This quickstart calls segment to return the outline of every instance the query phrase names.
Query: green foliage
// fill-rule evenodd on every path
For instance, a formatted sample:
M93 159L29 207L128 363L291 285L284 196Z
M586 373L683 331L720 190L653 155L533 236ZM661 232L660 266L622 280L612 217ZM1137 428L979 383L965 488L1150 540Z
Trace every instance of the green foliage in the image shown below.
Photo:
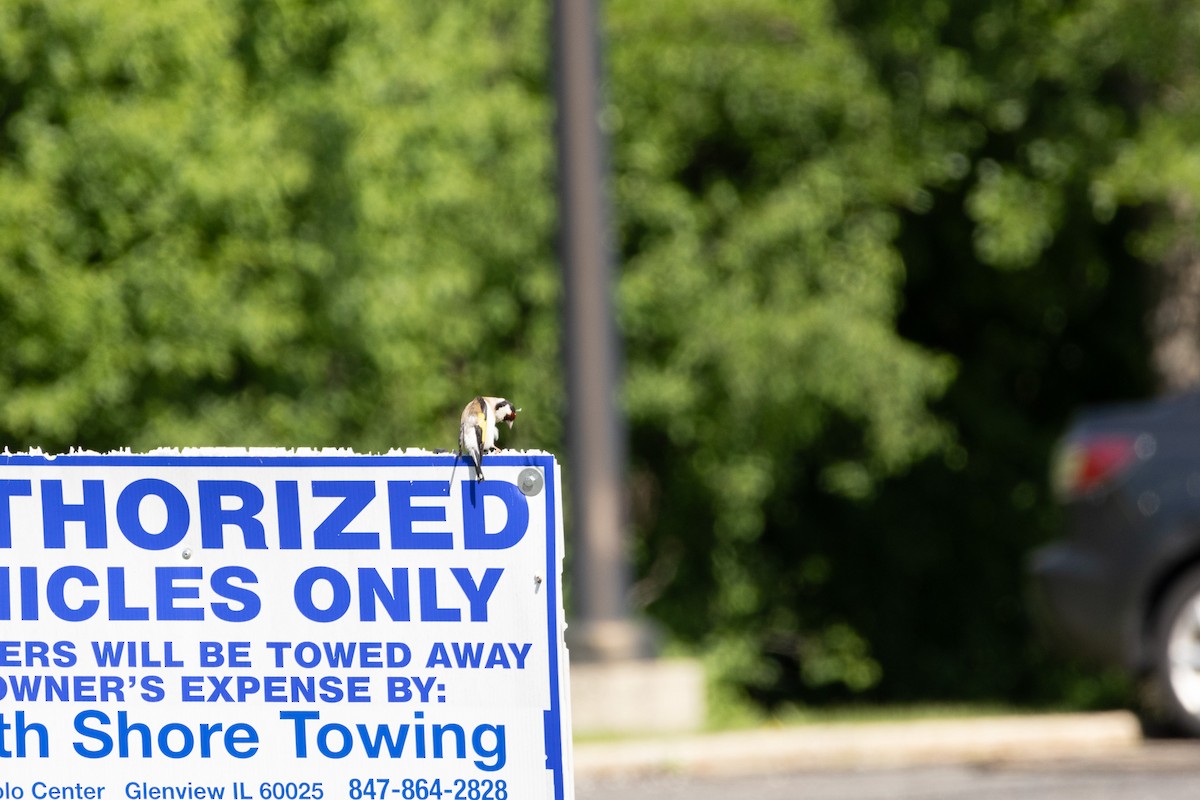
M1146 270L1131 247L1147 216L1122 204L1133 198L1106 187L1121 153L1146 134L1142 122L1150 69L1147 8L1104 0L1079 4L1015 2L970 6L914 1L842 9L896 103L909 140L948 150L924 157L927 164L956 163L959 169L927 172L928 206L904 216L898 241L909 274L899 332L957 358L958 379L935 408L955 425L958 441L940 460L928 460L856 510L830 509L840 525L868 531L860 548L876 554L826 600L845 609L883 667L881 694L893 699L937 698L951 684L961 696L1015 700L1113 697L1049 658L1033 638L1023 601L1023 563L1029 549L1060 532L1060 521L1046 487L1047 456L1069 415L1082 403L1143 396L1152 391L1142 323L1147 305ZM833 541L823 544L832 563L843 563L860 552ZM937 23L911 32L903 23L929 9ZM859 598L867 591L902 601L866 609ZM1179 11L1162 5L1160 23L1167 27L1179 24Z
M6 445L48 448L228 444L347 445L376 450L398 445L451 447L462 400L485 389L519 398L535 424L522 426L520 444L546 447L557 441L560 390L554 378L557 280L547 244L551 237L549 110L543 84L542 11L515 3L446 8L436 16L383 3L127 2L54 3L19 0L4 5L0 42L0 341L0 425Z
M1031 641L1021 602L1021 558L1058 525L1043 479L1048 448L1077 403L1146 393L1141 270L1200 224L1200 163L1196 156L1200 12L1178 3L902 0L833 3L826 0L614 0L606 5L608 104L620 261L619 307L629 363L624 399L631 426L639 601L683 646L701 649L722 679L721 697L743 690L767 704L856 696L880 699L1111 697L1112 692L1053 669ZM450 447L464 399L481 391L509 395L526 411L508 444L561 450L562 414L546 4L501 0L431 4L297 0L8 0L0 6L0 440L11 448L227 445Z
M626 396L643 505L641 553L650 608L677 634L713 647L740 640L745 654L787 653L811 687L842 683L859 691L879 679L867 645L844 621L813 602L831 578L831 566L810 550L815 519L796 499L798 485L844 500L869 496L880 481L947 443L947 429L928 412L926 401L943 390L954 372L950 362L895 335L904 268L894 241L900 226L897 207L918 200L919 173L901 159L891 101L871 79L869 66L822 3L750 2L612 3L608 8L618 210L624 243L621 305L630 363ZM773 670L742 664L734 674L749 684L769 685L779 681Z
M950 4L936 0L857 4L755 2L609 6L619 204L626 249L622 300L632 359L628 399L641 471L643 598L674 632L725 656L715 661L726 676L766 703L862 694L892 701L955 697L1021 699L1054 697L1065 681L1033 639L1022 601L1022 563L1029 548L1057 533L1058 519L1044 486L1047 454L1070 412L1081 403L1149 392L1141 327L1141 268L1128 249L1140 220L1121 205L1140 200L1118 177L1150 171L1135 164L1151 99L1130 92L1174 78L1150 34L1171 26L1171 50L1183 52L1190 12L1164 7L1161 22L1149 25L1132 5L1113 2Z

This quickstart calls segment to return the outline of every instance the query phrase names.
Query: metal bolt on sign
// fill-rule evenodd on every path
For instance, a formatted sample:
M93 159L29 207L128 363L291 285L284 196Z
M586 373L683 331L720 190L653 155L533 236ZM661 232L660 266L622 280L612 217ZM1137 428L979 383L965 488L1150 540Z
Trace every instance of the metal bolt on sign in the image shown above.
M525 496L536 496L542 491L544 484L544 478L539 470L532 468L526 468L518 475L518 488Z

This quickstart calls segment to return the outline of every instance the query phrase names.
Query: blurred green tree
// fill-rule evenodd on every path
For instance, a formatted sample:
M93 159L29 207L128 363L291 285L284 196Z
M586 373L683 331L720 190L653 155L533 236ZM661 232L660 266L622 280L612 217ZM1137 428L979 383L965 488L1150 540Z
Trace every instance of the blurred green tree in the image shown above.
M676 633L713 651L723 671L752 686L771 687L781 680L775 654L811 687L834 684L865 691L879 680L879 666L855 625L822 598L841 570L855 570L853 558L833 563L815 546L826 524L806 503L805 486L845 504L866 499L881 481L949 444L948 430L927 409L954 376L951 361L896 335L905 269L896 242L902 209L922 201L922 169L903 143L894 105L872 74L869 63L825 2L760 0L642 3L616 1L608 6L612 82L609 122L615 138L615 193L623 240L622 317L629 353L627 396L636 465L633 481L642 531L640 599Z
M1029 548L1057 534L1060 522L1046 484L1047 458L1070 413L1084 403L1143 397L1154 392L1156 332L1144 326L1146 314L1173 294L1153 290L1165 265L1160 254L1139 246L1154 219L1165 219L1112 176L1150 131L1145 122L1186 66L1164 71L1157 51L1195 42L1194 12L1172 4L1145 6L1120 2L1001 2L972 6L929 0L896 0L884 4L848 3L838 9L892 100L912 150L927 169L926 201L903 215L898 241L908 272L900 333L957 358L958 377L936 410L956 427L956 445L888 486L847 517L835 511L842 524L868 531L862 550L874 554L875 563L838 582L836 607L856 607L855 621L885 668L879 694L904 699L937 697L949 685L962 697L1037 700L1086 697L1091 702L1113 702L1104 680L1081 679L1035 644L1023 602L1022 565ZM905 601L865 609L857 598L871 589ZM904 538L863 524L887 518ZM845 561L848 548L831 540L831 561Z
M800 698L1044 697L1059 685L1030 641L1020 599L1021 557L1057 525L1043 482L1046 454L1069 411L1080 402L1146 394L1155 382L1177 386L1198 370L1183 343L1199 341L1200 305L1171 307L1197 280L1197 10L1167 2L1004 0L975 5L936 0L668 0L652 3L607 3L609 130L621 247L620 314L629 358L625 402L631 423L638 601L680 641L711 654L721 674L767 703ZM12 0L0 5L0 442L11 448L234 445L451 447L464 398L484 390L509 395L526 411L509 445L559 449L564 402L560 375L546 5L508 0L416 6L369 0L174 0ZM1143 331L1144 308L1162 325Z
M533 423L522 426L522 445L547 446L557 441L561 392L555 375L557 278L550 252L552 209L542 9L506 1L423 10L379 3L231 0L170 3L15 0L0 9L0 373L0 426L6 446L50 449L246 444L451 447L464 398L485 390L519 397Z
M1196 117L1178 95L1194 82L1195 13L1168 3L1156 11L1122 2L953 4L939 0L845 3L748 1L731 3L611 4L614 124L627 273L623 298L632 355L629 396L641 485L643 600L677 632L717 653L725 672L763 701L849 697L1046 699L1063 690L1064 675L1033 642L1022 599L1022 562L1030 547L1054 534L1059 520L1044 486L1048 454L1069 413L1083 402L1142 396L1153 390L1144 308L1181 297L1174 263L1200 263L1179 211L1190 212L1188 135ZM1163 319L1192 321L1192 344L1200 316L1167 311ZM1156 273L1166 291L1146 292ZM1161 157L1174 171L1149 169ZM1147 198L1166 212L1145 213Z

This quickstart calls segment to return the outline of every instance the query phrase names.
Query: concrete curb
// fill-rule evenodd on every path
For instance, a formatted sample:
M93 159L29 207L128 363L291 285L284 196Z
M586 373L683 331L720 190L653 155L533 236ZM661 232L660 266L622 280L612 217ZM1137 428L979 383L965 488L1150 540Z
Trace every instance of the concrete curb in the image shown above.
M670 738L581 743L574 747L574 769L577 777L590 778L659 773L722 775L788 771L890 768L930 764L979 763L1102 755L1131 750L1141 743L1141 732L1134 716L1124 711L1082 714L1057 714L890 722L817 724Z

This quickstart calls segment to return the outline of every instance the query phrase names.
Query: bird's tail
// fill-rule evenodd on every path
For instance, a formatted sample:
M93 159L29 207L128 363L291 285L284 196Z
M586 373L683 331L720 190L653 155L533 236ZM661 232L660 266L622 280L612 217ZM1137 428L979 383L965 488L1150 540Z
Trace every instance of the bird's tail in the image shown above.
M464 453L461 449L456 452L456 457L452 471L450 482L452 487L454 479L454 475L457 468L458 460L465 456L473 468L475 475L477 481L483 481L484 477L480 462L481 458L478 461L475 456L469 452Z

